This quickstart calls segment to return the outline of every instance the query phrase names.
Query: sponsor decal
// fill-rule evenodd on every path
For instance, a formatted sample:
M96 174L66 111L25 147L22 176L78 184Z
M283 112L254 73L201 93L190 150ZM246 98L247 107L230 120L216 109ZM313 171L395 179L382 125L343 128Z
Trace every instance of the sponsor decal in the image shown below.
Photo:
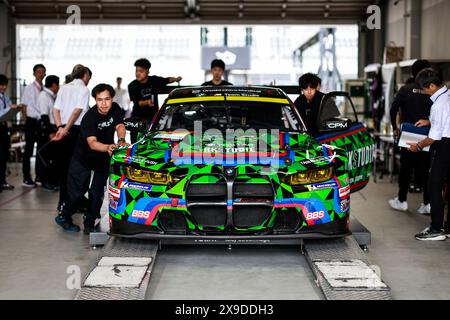
M108 189L109 194L113 199L117 200L120 196L120 190L110 185L109 184Z
M311 185L311 190L317 190L330 188L334 188L338 186L336 182L331 182L329 183L324 183Z
M158 134L153 137L155 139L159 139L170 140L179 141L184 139L184 137L190 134L189 132L186 132L182 133L162 133Z
M137 210L133 210L131 216L134 218L141 218L148 219L149 217L151 212L149 211Z
M308 212L306 216L306 220L319 220L324 218L325 217L325 213L322 209L322 211L310 212Z
M350 151L347 153L349 161L348 164L348 169L350 170L368 165L368 164L373 163L374 159L375 145L372 145L360 148Z
M146 185L134 183L128 182L127 182L123 184L124 189L125 188L132 189L146 191L151 191L152 187L151 185Z
M116 210L117 210L118 205L118 201L113 199L110 199L110 201L109 205L111 209Z
M350 204L350 199L349 198L341 200L341 212L345 212L345 211L349 210Z
M348 123L346 122L344 123L340 121L335 121L330 122L327 122L326 124L329 129L344 129L348 128Z
M349 185L347 186L339 189L339 196L341 199L344 198L348 197L350 194L350 187Z

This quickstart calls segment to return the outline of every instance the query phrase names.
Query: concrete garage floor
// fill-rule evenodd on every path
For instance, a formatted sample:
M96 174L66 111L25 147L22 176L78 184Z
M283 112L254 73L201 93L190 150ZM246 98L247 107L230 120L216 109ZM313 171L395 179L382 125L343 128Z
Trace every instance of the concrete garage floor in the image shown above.
M207 247L165 246L158 255L152 279L146 297L150 299L323 299L321 292L315 285L313 275L299 249L295 247L235 247L231 251L224 247ZM53 222L57 193L48 193L39 188L31 189L22 187L20 178L13 175L7 180L16 186L14 191L0 192L0 299L72 299L77 292L66 287L68 267L79 266L82 280L91 268L99 253L89 247L88 235L65 233ZM391 287L394 299L450 299L450 240L443 242L419 242L414 239L414 234L424 228L429 221L429 217L413 213L420 203L420 195L410 195L409 203L411 212L403 213L390 210L386 201L397 192L396 185L388 183L386 179L377 183L371 182L363 192L352 195L352 212L372 233L372 244L369 248L368 255L372 263L380 267L383 280ZM80 223L81 215L76 215L75 222ZM106 213L106 201L102 211Z

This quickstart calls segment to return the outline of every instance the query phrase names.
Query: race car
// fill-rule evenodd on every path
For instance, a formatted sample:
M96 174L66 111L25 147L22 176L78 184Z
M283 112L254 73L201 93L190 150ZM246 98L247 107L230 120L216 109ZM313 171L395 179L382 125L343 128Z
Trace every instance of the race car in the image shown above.
M321 134L315 137L308 135L305 125L291 100L281 89L268 87L195 87L175 89L169 95L155 117L149 129L142 129L142 122L129 120L126 128L140 131L139 140L134 144L117 150L112 154L109 187L110 236L173 240L185 240L197 242L272 240L339 237L349 235L350 193L362 189L368 182L372 168L374 149L374 140L358 118L348 94L344 92L332 92L323 98L317 122Z

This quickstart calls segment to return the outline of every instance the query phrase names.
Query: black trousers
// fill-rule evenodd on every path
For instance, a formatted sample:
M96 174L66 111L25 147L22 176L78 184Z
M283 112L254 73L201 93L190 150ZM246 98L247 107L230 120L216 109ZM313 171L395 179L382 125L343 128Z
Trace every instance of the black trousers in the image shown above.
M402 202L406 201L410 183L412 179L412 174L414 169L418 170L417 174L421 176L421 181L428 182L428 178L430 166L430 161L431 157L429 152L420 152L416 153L409 151L405 148L401 148L400 155L399 187L398 198ZM424 182L423 191L423 203L426 204L430 203L428 186Z
M10 139L6 122L0 122L0 184L4 184L6 181L6 174L7 164L9 152L10 143Z
M450 138L443 138L442 140L434 142L431 149L432 154L431 165L429 180L429 186L431 209L431 227L436 230L441 230L444 226L444 203L443 192L445 180L448 184L450 173ZM448 209L446 228L450 227L449 223L450 213L450 205ZM450 192L447 192L448 200L450 200Z
M60 186L60 190L58 208L62 205L67 197L67 180L70 163L73 155L75 146L79 135L80 130L79 126L72 126L69 131L69 134L62 140L58 142L58 146L56 147L58 151L57 162L56 166L57 166L59 174Z
M27 116L25 123L25 149L23 157L23 165L22 169L23 173L23 180L32 180L31 173L30 163L30 159L33 155L34 147L35 143L37 143L37 150L39 150L45 142L42 138L41 134L38 120ZM42 179L44 172L44 166L42 162L39 157L36 157L35 170L36 178Z
M85 218L85 224L94 224L96 218L101 218L100 211L103 202L107 180L109 175L107 170L101 171L94 171L90 188L89 185L91 178L91 168L86 167L77 158L72 158L68 174L67 195L63 209L62 214L66 219L70 219L75 212L82 197L88 190L88 212Z

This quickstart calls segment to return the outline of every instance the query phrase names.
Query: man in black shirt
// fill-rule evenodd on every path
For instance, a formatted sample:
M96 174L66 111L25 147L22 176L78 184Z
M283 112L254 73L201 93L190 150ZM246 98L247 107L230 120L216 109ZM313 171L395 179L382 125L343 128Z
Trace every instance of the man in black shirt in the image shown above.
M391 121L395 137L399 135L399 129L397 125L397 114L400 114L400 123L406 123L415 124L420 120L429 118L432 103L428 95L424 94L418 84L415 83L415 77L424 69L430 67L430 63L426 60L417 60L412 66L412 76L398 92L394 99L390 112ZM430 152L424 152L414 153L405 148L401 148L400 153L399 188L398 197L389 200L389 204L394 210L404 211L408 211L407 196L413 170L417 170L423 185L423 202L417 212L420 214L430 214L429 196L427 186L428 174L430 167Z
M104 189L108 178L110 157L113 151L117 146L114 142L114 133L117 132L119 146L123 146L127 145L125 141L126 130L123 121L124 113L118 104L112 101L115 93L113 88L109 85L105 84L99 84L92 91L92 95L96 101L96 105L87 111L81 122L80 128L80 132L69 168L67 188L67 197L62 211L55 219L56 223L62 227L65 231L77 232L81 229L72 222L72 216L77 208L77 204L87 190L89 194L89 200L88 211L84 218L84 233L88 234L94 230L95 224L95 220L100 217L100 210L103 202L104 194ZM91 176L91 171L94 171L90 189L89 184Z
M133 107L131 115L133 117L140 118L149 122L150 123L158 110L158 104L157 95L153 92L163 89L167 84L181 81L183 77L169 77L165 78L157 76L149 76L149 72L151 65L150 61L144 58L137 60L134 65L136 67L135 74L136 80L132 81L128 86L128 91L130 99L133 103ZM130 135L132 144L137 141L137 132L131 132Z
M307 127L308 133L314 136L318 134L317 120L320 106L324 95L320 90L321 80L317 75L310 73L306 73L299 78L299 84L301 95L295 100L294 104L301 116Z
M211 73L213 77L213 79L209 81L203 83L202 86L216 86L233 85L227 81L222 79L223 74L224 76L225 70L225 64L223 60L219 59L213 59L211 63Z

